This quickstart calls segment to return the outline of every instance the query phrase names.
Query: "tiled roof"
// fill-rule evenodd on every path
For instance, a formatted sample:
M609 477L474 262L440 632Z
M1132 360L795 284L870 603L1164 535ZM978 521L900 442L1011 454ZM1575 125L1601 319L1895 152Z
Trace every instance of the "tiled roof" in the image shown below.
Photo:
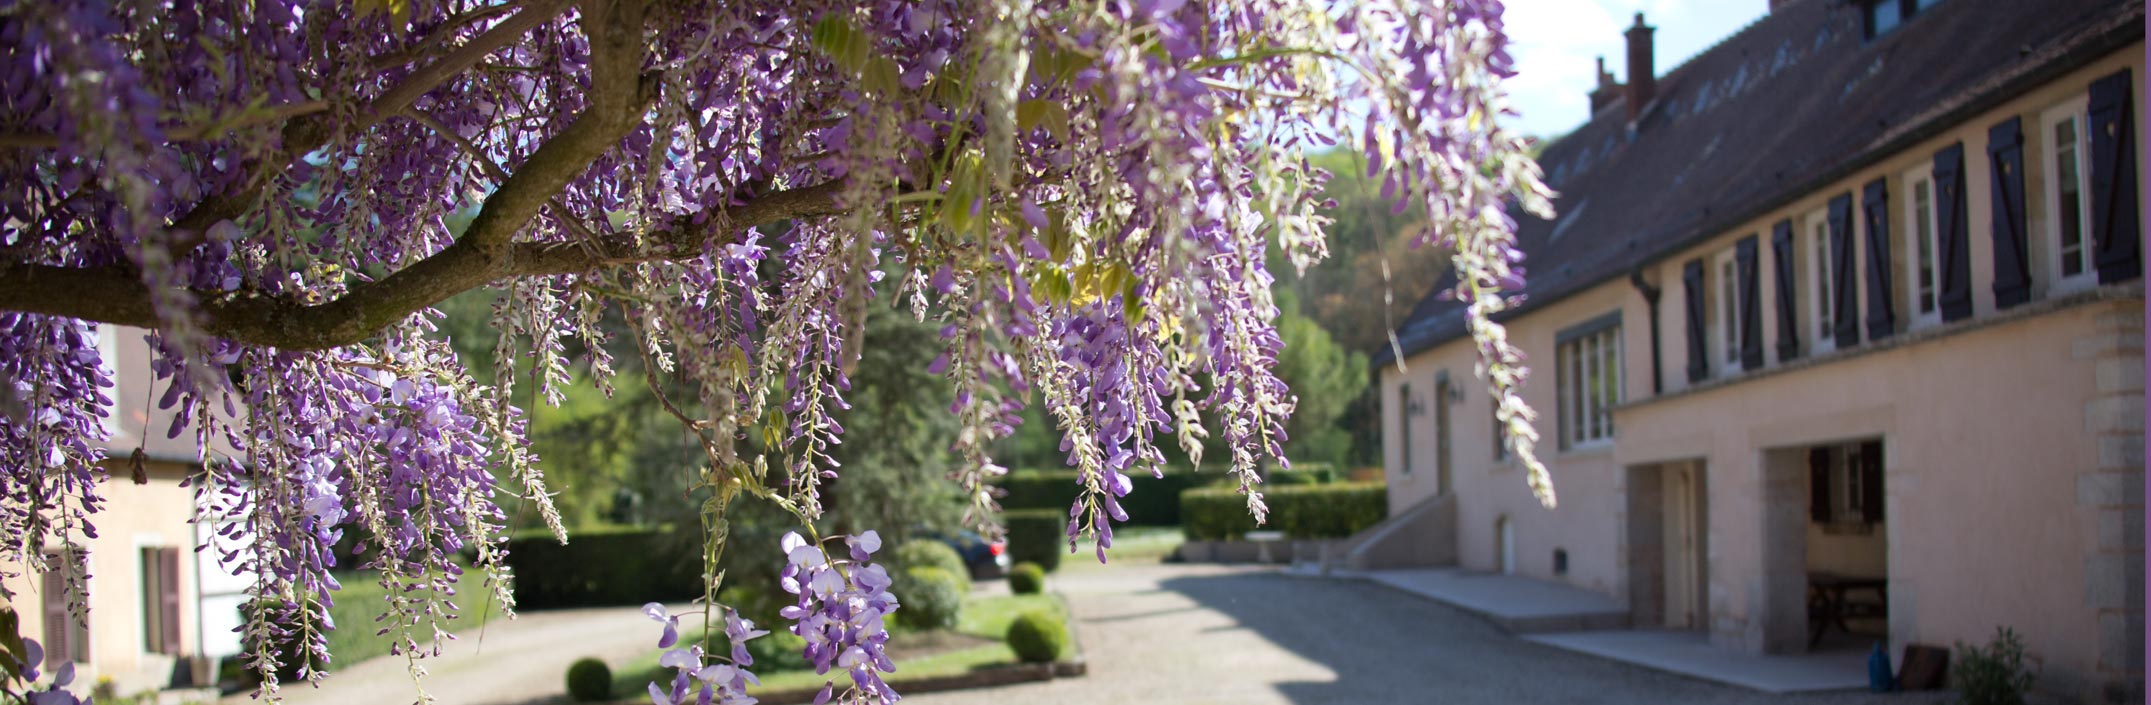
M1526 302L1504 316L1516 316L1609 280L1756 218L2052 77L2142 39L2144 0L1944 0L1879 39L1865 39L1858 5L1840 0L1809 0L1787 4L1658 79L1658 94L1630 128L1625 106L1617 100L1573 132L1548 145L1539 156L1550 186L1558 192L1555 221L1521 216L1518 239L1528 258ZM1396 331L1407 356L1466 334L1462 305L1432 296L1451 284L1453 273L1433 287ZM1393 359L1391 347L1373 351L1377 363Z

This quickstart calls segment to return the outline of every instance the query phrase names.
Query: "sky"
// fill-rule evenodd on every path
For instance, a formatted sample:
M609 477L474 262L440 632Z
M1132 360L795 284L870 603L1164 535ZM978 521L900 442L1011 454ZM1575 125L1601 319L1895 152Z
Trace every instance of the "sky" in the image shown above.
M1638 11L1645 13L1645 23L1655 27L1655 69L1660 76L1766 14L1768 0L1508 0L1504 20L1519 74L1508 82L1512 106L1519 114L1515 128L1529 135L1553 138L1578 126L1588 117L1588 93L1595 84L1595 58L1603 56L1616 81L1626 82L1626 41L1623 34Z

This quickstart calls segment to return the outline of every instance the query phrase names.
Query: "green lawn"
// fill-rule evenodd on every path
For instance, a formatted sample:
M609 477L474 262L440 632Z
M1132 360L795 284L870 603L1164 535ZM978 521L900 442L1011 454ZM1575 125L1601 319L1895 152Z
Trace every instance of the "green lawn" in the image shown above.
M1060 569L1089 570L1124 563L1158 563L1177 549L1184 541L1182 529L1176 526L1121 526L1115 528L1112 547L1107 550L1108 563L1100 567L1092 541L1086 540L1080 541L1074 553L1063 556Z
M328 635L328 644L335 669L340 670L366 660L388 654L395 641L392 635L376 635L383 624L374 620L386 609L385 590L375 580L374 573L357 573L337 576L343 587L335 593L335 603L330 609L330 616L337 628ZM475 634L472 630L503 613L500 604L489 604L492 592L484 587L483 570L468 569L461 578L454 601L459 609L458 617L443 626L450 632ZM430 641L430 628L421 625L413 636L423 646Z
M1067 620L1067 607L1056 595L1025 595L973 596L967 600L955 633L994 641L982 643L897 660L897 670L886 679L900 690L906 680L954 675L985 668L1017 664L1019 660L1002 641L1009 626L1018 615L1033 610L1047 610ZM658 667L659 652L653 650L614 672L614 697L634 698L647 689L647 684L662 676L661 685L669 685L672 670ZM812 688L831 680L849 683L843 673L815 674L811 669L756 673L762 684L752 691L767 692ZM891 645L901 646L932 640L933 635L897 632ZM1073 657L1073 643L1061 659Z

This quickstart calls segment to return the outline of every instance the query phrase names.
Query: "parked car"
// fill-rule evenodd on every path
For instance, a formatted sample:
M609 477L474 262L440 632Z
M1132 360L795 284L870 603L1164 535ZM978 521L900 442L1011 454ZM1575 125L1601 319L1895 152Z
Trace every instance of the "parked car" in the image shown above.
M954 536L936 533L926 533L926 537L941 541L955 549L963 559L973 579L990 579L1004 576L1011 564L1007 551L1006 541L988 541L973 531L960 529Z

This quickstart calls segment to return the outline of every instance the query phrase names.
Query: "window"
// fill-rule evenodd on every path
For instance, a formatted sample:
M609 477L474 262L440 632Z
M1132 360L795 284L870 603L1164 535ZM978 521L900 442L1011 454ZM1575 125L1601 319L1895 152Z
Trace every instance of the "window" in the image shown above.
M1910 240L1907 260L1908 292L1911 296L1912 323L1915 327L1939 323L1941 319L1937 263L1939 256L1937 198L1930 166L1923 166L1904 175L1910 206L1907 211L1904 231Z
M1449 408L1454 390L1444 370L1437 378L1435 386L1434 411L1436 426L1436 494L1447 494L1450 488L1451 468L1450 417Z
M1811 479L1811 522L1832 525L1856 525L1880 523L1884 516L1882 445L1878 440L1865 442L1813 447L1809 451Z
M142 583L144 650L149 653L168 654L179 654L181 649L180 630L180 605L179 550L175 548L157 547L145 547L140 550L140 563Z
M1508 461L1508 455L1504 435L1504 426L1499 417L1499 397L1490 394L1490 416L1492 433L1491 444L1493 460L1498 463Z
M1714 270L1716 278L1715 287L1718 330L1718 360L1721 373L1729 374L1741 371L1740 311L1738 293L1738 268L1734 250L1728 249L1715 256Z
M1611 440L1614 432L1611 408L1620 402L1622 391L1620 371L1622 359L1618 317L1607 317L1558 335L1557 366L1562 443L1568 449Z
M1816 210L1807 217L1808 251L1811 255L1809 270L1813 283L1810 289L1810 318L1814 322L1811 340L1811 353L1821 353L1834 350L1835 340L1833 313L1834 309L1833 286L1834 269L1826 210Z
M1400 452L1400 472L1407 474L1411 471L1411 435L1409 430L1410 418L1414 411L1411 401L1410 384L1401 384L1398 389L1398 433Z
M2085 98L2078 98L2048 111L2042 122L2041 140L2046 159L2046 206L2048 226L2047 249L2049 256L2050 293L2064 293L2094 286L2096 277L2092 262L2093 250L2088 240L2090 227L2089 169L2083 158L2088 152L2088 137L2081 128L2088 123Z
M47 568L40 576L40 596L43 619L42 645L45 651L45 665L48 670L67 662L87 663L90 659L88 624L84 615L70 608L63 562L71 554L49 551L46 555ZM81 557L78 552L72 556L79 561Z
M1918 14L1940 4L1941 0L1863 0L1862 13L1866 37L1870 39L1882 36L1904 24Z

